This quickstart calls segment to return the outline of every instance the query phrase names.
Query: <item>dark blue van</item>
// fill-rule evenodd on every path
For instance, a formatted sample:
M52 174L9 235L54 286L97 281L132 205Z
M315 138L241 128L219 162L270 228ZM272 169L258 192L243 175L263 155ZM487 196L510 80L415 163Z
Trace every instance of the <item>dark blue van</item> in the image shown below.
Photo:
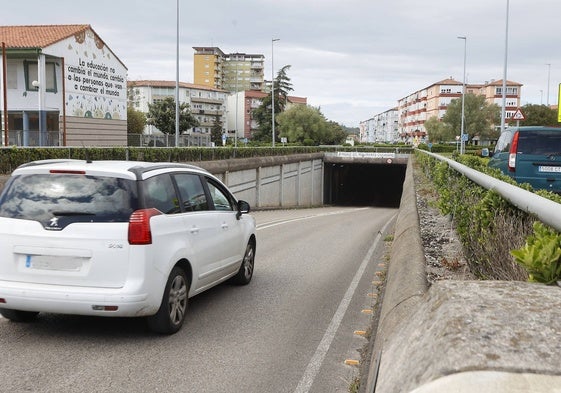
M544 189L561 194L561 128L533 126L507 128L500 136L488 165L501 170L519 183L528 183L535 189Z

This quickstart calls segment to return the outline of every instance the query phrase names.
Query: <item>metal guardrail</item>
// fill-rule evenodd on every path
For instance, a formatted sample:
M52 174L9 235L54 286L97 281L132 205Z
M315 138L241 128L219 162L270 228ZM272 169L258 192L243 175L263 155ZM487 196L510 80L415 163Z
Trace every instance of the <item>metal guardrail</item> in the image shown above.
M441 161L447 162L451 167L482 187L496 192L513 205L523 211L533 215L540 221L561 232L561 206L560 204L514 185L507 183L488 175L475 170L448 158L427 151L417 150L435 158Z

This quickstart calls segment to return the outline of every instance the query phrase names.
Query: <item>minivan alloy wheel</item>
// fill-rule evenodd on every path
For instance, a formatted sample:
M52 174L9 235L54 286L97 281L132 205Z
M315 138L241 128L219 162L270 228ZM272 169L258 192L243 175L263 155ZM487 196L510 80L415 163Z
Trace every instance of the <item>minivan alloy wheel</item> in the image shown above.
M254 264L254 249L252 244L248 244L242 265L244 276L248 281L250 280L253 274Z
M175 266L172 270L168 278L160 307L157 313L147 318L148 325L150 329L156 332L166 334L172 334L179 331L184 321L188 302L189 282L185 273L181 267Z
M236 275L232 277L231 282L235 284L242 285L246 285L251 281L253 274L254 270L255 252L255 243L251 241L247 245L241 265Z
M169 303L170 321L174 324L181 323L184 318L187 304L187 285L185 280L183 276L177 275L173 280L170 288L169 299Z

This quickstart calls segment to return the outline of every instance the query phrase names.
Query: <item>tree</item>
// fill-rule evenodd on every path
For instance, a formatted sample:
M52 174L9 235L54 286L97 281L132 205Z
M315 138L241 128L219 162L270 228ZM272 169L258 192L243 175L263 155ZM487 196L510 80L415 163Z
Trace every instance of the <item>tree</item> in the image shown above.
M429 140L436 143L441 142L445 142L449 141L454 140L455 136L452 127L448 124L440 121L435 115L427 120L424 124L424 126L427 132Z
M343 126L338 123L334 121L328 121L327 124L328 129L327 138L323 143L329 145L335 145L342 144L346 141L347 137L350 133Z
M215 143L216 147L222 144L223 125L218 116L214 118L214 122L212 127L211 130L211 141Z
M498 137L498 131L495 130L495 125L500 124L500 108L495 104L488 104L484 96L469 93L464 95L464 132L469 135L469 140L477 135L483 139L494 139ZM443 122L448 124L456 135L459 135L461 131L461 113L462 101L460 97L451 101L442 119Z
M143 112L135 110L135 109L129 106L127 109L127 134L142 134L146 125L147 119L146 121L146 116Z
M520 125L525 126L532 126L536 125L545 126L559 126L557 115L557 111L548 107L549 106L544 105L527 104L521 108L526 120L520 121Z
M280 136L287 138L290 143L296 143L306 145L335 144L340 144L345 140L347 135L339 124L327 120L318 108L304 105L296 105L278 115L278 127Z
M272 104L272 91L267 96L263 98L261 105L253 111L252 118L258 122L258 131L253 135L253 139L266 142L270 142L272 139L272 112L271 108ZM280 69L274 81L275 105L275 130L277 126L277 114L283 112L286 106L288 95L293 89L287 74L288 69L292 66L286 65ZM278 139L278 132L275 138Z
M288 95L293 89L287 74L288 69L292 66L286 65L280 69L277 75L275 82L275 113L277 113L277 107L279 113L285 110L286 105L287 101Z
M146 123L156 126L163 134L175 134L176 110L176 106L174 98L170 97L166 97L165 99L149 105L148 122ZM179 128L180 132L198 126L199 124L198 120L191 114L189 104L187 103L181 103L179 107L180 112L179 123Z

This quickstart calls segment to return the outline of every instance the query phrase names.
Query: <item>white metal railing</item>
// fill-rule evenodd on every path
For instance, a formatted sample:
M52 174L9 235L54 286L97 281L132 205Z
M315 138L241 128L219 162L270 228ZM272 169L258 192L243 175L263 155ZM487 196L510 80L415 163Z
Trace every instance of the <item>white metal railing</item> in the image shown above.
M422 150L417 150L435 158L441 161L447 162L451 167L479 185L489 190L493 190L519 209L535 216L540 221L561 232L561 206L560 204L514 185L507 183L488 175L475 170L448 158Z

